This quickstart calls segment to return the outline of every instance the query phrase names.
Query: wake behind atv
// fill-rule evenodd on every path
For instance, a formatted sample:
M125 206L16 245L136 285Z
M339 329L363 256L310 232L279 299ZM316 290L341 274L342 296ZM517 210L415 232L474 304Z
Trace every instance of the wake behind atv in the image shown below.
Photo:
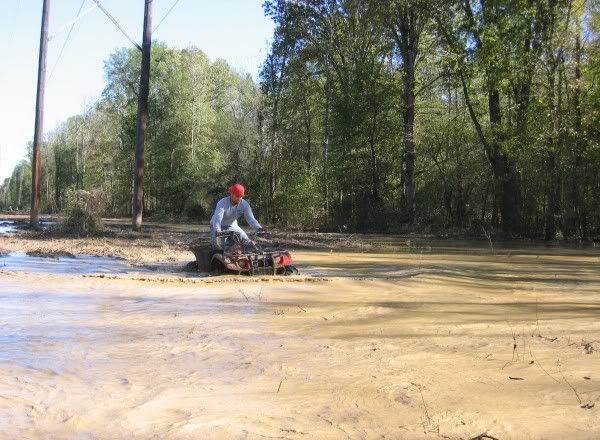
M190 248L196 257L198 269L203 272L218 273L232 273L252 275L288 275L297 274L298 270L292 265L292 258L288 251L274 245L270 239L268 244L262 245L255 241L243 242L238 233L231 231L218 232L215 244L192 245Z

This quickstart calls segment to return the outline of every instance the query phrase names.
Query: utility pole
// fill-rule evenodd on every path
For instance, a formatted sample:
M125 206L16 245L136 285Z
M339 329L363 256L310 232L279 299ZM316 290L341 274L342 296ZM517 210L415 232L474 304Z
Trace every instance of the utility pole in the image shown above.
M48 26L49 18L50 0L43 0L43 5L39 53L38 74L36 108L32 163L32 196L30 216L30 222L32 227L37 229L39 226L39 217L41 193L41 147L43 140L44 92L45 94L46 60L48 37Z
M152 24L152 0L145 0L141 70L138 100L138 106L137 121L135 141L135 153L133 209L132 227L135 232L141 230L143 210L143 186L144 164L144 138L146 126L148 110L149 81L150 73L151 42Z

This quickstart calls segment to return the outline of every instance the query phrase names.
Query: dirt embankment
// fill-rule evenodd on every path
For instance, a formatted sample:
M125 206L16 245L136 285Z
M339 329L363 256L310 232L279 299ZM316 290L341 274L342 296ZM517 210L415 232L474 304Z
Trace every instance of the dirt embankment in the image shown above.
M22 216L1 216L2 221L9 222L15 227L10 233L0 235L0 252L25 252L33 255L50 257L82 254L98 256L123 258L132 264L175 263L190 261L194 257L188 249L191 244L209 240L208 226L193 224L165 224L146 222L141 232L132 232L128 219L113 219L105 220L104 231L96 235L81 237L63 233L58 219L46 219L47 223L40 232L28 229L26 219ZM268 238L281 245L294 249L355 250L365 251L379 249L383 247L377 240L367 236L359 236L355 234L311 233L273 231Z
M0 234L0 252L23 252L50 257L54 256L87 255L122 258L135 265L163 263L184 264L194 258L188 247L192 244L209 241L208 224L176 224L145 222L142 232L132 232L129 219L106 219L104 231L96 236L79 237L63 233L60 229L60 219L47 217L44 228L40 231L28 230L26 215L0 215L0 222L10 222L13 227L10 233ZM433 236L409 234L398 235L299 232L274 229L268 237L274 242L295 251L326 251L331 253L345 251L366 253L387 252L419 254L430 253L434 250L449 253L465 252L485 254L511 254L518 248L528 253L543 252L549 249L561 249L576 253L582 248L578 245L568 246L531 240L521 241L495 241L489 237L481 240L467 240L443 239ZM589 248L597 245L592 242L583 246Z

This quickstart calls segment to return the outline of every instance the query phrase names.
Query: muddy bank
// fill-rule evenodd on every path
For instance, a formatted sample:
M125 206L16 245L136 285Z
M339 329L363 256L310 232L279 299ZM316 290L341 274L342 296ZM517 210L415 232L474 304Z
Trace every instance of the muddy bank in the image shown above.
M86 237L80 237L65 235L55 223L45 227L40 231L32 231L25 228L26 224L23 219L16 219L17 228L8 234L0 235L0 249L5 252L23 252L35 255L43 255L47 257L69 255L84 255L122 258L133 264L188 261L194 257L187 250L188 244L195 239L206 235L206 228L192 226L179 228L175 225L168 227L161 225L148 225L143 233L133 233L126 221L116 220L107 220L104 232L96 236Z
M208 225L166 224L146 222L141 233L132 232L129 221L125 219L104 219L104 232L88 237L78 237L65 234L60 230L58 220L39 231L28 230L26 219L19 217L9 218L5 216L3 221L10 225L8 233L0 235L0 248L5 252L23 252L46 256L70 254L81 254L98 256L123 258L132 264L173 263L184 263L193 259L193 255L188 249L192 243L209 242ZM352 249L357 248L370 249L381 246L371 245L354 237L341 234L309 234L281 232L274 232L272 238L282 245L299 249Z
M135 265L169 266L168 270L182 270L186 263L195 258L188 249L190 244L208 241L208 225L190 224L169 224L145 222L142 233L132 233L129 219L104 219L105 229L101 235L87 237L77 237L65 235L58 229L60 218L44 218L45 226L41 232L26 230L27 220L25 216L5 216L0 216L0 223L9 223L9 233L0 233L0 252L23 252L49 256L74 255L85 255L122 258ZM270 237L277 243L294 251L307 252L313 250L332 253L343 252L406 254L418 257L438 253L450 255L472 254L487 255L539 254L572 255L600 250L590 246L560 246L555 243L542 243L534 241L505 241L499 242L487 240L471 241L452 240L420 235L390 235L292 232L274 230Z

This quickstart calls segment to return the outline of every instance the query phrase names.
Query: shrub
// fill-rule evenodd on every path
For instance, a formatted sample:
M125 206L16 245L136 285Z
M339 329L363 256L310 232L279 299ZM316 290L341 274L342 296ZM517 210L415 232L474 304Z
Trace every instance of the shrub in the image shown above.
M101 217L103 211L104 203L101 191L69 190L66 195L65 209L64 214L64 232L77 235L92 235L100 232L103 228Z

